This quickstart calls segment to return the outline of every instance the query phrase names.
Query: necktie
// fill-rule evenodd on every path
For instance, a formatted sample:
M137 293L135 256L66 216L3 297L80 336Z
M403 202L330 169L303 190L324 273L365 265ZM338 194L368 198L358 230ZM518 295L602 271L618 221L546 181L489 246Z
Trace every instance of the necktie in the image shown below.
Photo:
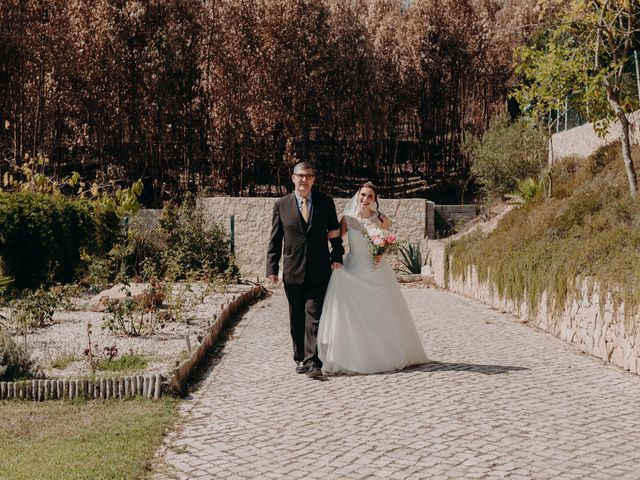
M307 198L303 198L302 200L301 211L302 216L306 224L309 220L308 202Z

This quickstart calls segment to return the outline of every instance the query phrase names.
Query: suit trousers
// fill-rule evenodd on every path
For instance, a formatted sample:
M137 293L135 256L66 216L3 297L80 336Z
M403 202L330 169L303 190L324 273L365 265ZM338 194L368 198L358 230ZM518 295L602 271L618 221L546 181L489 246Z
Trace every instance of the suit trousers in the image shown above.
M293 357L295 362L303 362L306 368L321 367L322 363L318 356L317 343L317 336L324 298L328 284L319 284L306 281L301 284L290 284L284 283L284 289L289 305L290 329L293 346Z

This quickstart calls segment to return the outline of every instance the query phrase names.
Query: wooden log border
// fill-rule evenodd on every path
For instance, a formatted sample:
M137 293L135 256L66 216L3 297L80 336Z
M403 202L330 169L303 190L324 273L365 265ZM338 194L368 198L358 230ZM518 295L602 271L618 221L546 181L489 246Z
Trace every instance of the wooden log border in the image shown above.
M209 353L225 327L234 316L238 310L250 302L260 298L268 292L263 286L259 285L248 291L241 294L237 297L233 296L231 302L226 305L222 305L219 314L215 319L208 332L197 349L193 353L190 358L186 360L175 369L169 380L169 391L175 395L180 395L184 393L189 379L195 372Z
M221 310L199 347L194 352L191 357L174 370L168 383L169 387L168 391L162 388L166 383L166 377L160 374L88 379L37 379L12 382L0 382L0 400L11 400L16 399L38 401L54 400L93 399L121 399L137 397L159 399L163 393L177 394L182 392L189 378L211 349L224 327L240 308L255 299L262 297L267 292L263 286L258 286L232 299L230 303L222 306Z
M121 399L139 396L156 399L161 397L161 387L166 378L160 374L148 375L117 377L86 379L66 379L62 380L50 379L39 379L11 382L0 382L0 400L11 400L16 399L38 401L83 399L87 400L98 399L104 400L109 399ZM150 386L148 388L142 389L141 384Z

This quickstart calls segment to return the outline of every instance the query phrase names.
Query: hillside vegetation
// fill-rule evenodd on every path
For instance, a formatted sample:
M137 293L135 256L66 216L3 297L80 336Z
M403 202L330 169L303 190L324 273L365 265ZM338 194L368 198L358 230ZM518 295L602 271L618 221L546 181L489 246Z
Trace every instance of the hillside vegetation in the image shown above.
M626 322L630 323L640 299L640 288L637 281L640 270L640 203L631 198L623 163L620 158L618 144L601 149L586 160L567 158L556 166L553 175L554 192L552 199L544 200L540 195L507 215L493 232L484 237L479 234L471 235L452 244L450 250L451 274L456 278L464 277L468 266L475 265L481 282L490 282L501 296L518 301L526 300L529 307L535 310L543 292L547 289L549 306L560 310L586 280L590 285L599 284L601 297L610 292L616 306L624 301ZM637 158L640 152L634 149L633 156ZM627 325L632 333L636 325Z

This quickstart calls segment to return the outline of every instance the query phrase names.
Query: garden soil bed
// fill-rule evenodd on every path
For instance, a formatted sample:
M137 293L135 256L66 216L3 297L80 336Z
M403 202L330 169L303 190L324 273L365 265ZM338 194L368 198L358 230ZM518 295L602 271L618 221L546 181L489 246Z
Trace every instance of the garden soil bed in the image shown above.
M26 343L33 359L48 379L80 378L92 376L90 364L84 352L88 347L87 325L91 323L91 345L98 360L106 360L105 350L115 346L119 356L132 354L142 356L147 362L147 366L142 370L131 370L120 372L96 369L95 376L113 377L122 374L161 374L168 377L177 364L188 356L186 335L188 335L192 351L198 347L200 339L204 336L220 310L222 305L230 302L233 298L251 289L254 285L229 285L224 292L218 291L209 292L203 295L205 285L196 283L190 285L194 293L191 307L184 311L180 320L169 321L157 327L154 333L137 336L129 336L107 329L105 320L108 314L90 311L88 307L91 296L73 300L76 307L73 311L55 312L53 324L34 330L25 335L14 335L14 340L21 345ZM66 363L63 368L54 368L53 363ZM2 322L11 330L12 325L8 319ZM178 291L185 285L177 284L173 291ZM2 315L9 318L10 311L3 310ZM59 362L64 358L73 359L66 362Z

